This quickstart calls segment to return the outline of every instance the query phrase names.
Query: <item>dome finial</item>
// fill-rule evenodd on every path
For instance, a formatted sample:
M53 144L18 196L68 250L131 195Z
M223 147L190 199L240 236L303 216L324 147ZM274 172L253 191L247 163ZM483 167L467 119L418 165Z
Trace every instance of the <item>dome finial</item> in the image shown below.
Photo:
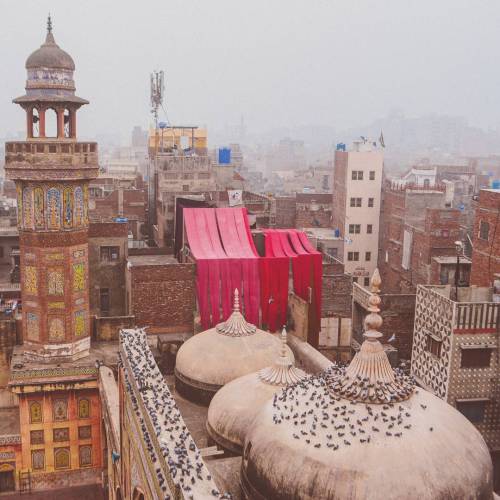
M364 322L365 330L364 334L365 340L347 368L344 375L338 378L333 384L334 391L346 398L361 402L378 404L405 400L409 398L413 392L414 383L404 376L395 373L390 364L382 345L379 340L383 336L379 330L383 321L379 313L381 300L379 296L381 281L377 268L372 275L371 284L371 294L368 301L368 309L369 313L366 317Z
M241 312L240 308L239 295L238 289L234 289L234 294L233 311L229 318L225 322L219 323L216 327L216 331L221 334L237 337L251 335L256 332L256 326L246 322L244 317Z
M50 34L52 33L52 21L51 17L50 12L49 12L47 20L47 33Z
M234 292L233 311L236 312L241 312L240 307L239 296L239 292L237 288L235 288Z
M298 382L306 377L306 373L295 366L287 351L287 335L286 326L284 325L280 336L281 344L280 354L274 364L259 371L258 374L259 378L264 382L268 384L286 386Z
M368 301L368 309L370 312L366 317L364 321L365 330L364 337L369 341L373 341L383 336L378 330L382 327L383 320L379 313L380 311L379 305L382 303L379 295L380 291L381 279L378 269L375 269L371 279L371 294Z

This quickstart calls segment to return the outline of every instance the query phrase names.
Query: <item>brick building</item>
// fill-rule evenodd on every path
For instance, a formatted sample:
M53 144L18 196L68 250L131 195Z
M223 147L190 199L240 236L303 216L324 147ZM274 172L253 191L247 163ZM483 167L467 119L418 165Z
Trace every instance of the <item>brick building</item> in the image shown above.
M90 281L89 298L91 315L100 317L123 316L127 313L125 272L128 255L128 227L126 223L106 222L94 223L89 224L89 262L90 270L89 275Z
M323 228L328 228L332 227L332 196L328 193L323 194L317 193L296 193L296 204L295 227L300 228L316 227Z
M495 490L500 489L500 428L499 424L500 404L498 399L500 374L498 332L500 331L500 304L492 302L492 289L484 287L469 287L459 288L459 300L451 300L454 293L451 286L426 286L418 285L417 290L411 369L412 374L421 386L443 399L463 413L477 428L483 436L491 452L495 471Z
M413 293L417 284L442 283L440 284L454 283L456 252L455 241L464 239L460 221L461 214L459 210L446 207L445 190L442 186L426 187L419 187L412 185L402 185L392 182L387 182L384 187L381 217L380 252L379 264L385 291L392 293ZM462 285L467 283L470 260L462 255L460 281Z
M195 265L191 263L179 264L176 259L168 255L138 255L129 257L127 269L127 283L128 313L135 316L135 325L148 327L148 333L183 333L192 334L194 326L194 313L196 308L195 277Z
M472 265L471 274L471 284L481 286L491 286L495 278L495 274L500 274L500 190L496 189L483 189L480 192L476 208L473 236Z

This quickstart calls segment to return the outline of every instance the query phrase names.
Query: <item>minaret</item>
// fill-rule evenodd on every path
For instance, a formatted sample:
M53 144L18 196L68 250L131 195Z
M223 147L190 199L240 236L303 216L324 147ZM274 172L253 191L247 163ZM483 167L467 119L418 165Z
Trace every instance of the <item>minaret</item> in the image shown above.
M25 110L27 121L26 140L21 142L6 142L5 170L7 178L15 181L17 190L18 224L20 238L23 335L25 355L50 362L76 359L88 355L90 344L88 269L88 183L98 175L97 143L76 141L76 111L88 101L76 96L73 75L75 67L73 59L56 44L52 30L52 22L49 15L45 42L26 61L27 77L26 94L13 100ZM52 137L48 126L51 116L54 122Z

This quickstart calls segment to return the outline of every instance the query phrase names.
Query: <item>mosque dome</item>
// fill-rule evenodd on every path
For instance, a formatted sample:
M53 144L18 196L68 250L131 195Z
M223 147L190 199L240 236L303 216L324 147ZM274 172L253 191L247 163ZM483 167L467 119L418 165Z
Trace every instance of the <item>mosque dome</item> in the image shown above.
M241 376L252 373L272 364L280 352L280 340L268 332L263 331L246 322L240 311L238 291L235 290L233 314L224 322L219 324L215 327L193 336L182 345L177 353L175 370L176 390L188 399L208 405L214 394L224 385ZM293 354L287 346L288 356L293 360Z
M412 379L391 367L379 339L382 319L378 313L380 279L376 271L372 280L372 294L370 298L370 313L365 320L365 341L347 369L336 367L316 377L311 377L284 389L265 405L254 420L245 440L241 478L241 485L246 498L283 500L288 498L303 499L365 499L378 500L493 499L492 480L492 463L486 444L477 429L460 413L444 401L422 389L417 389Z
M75 65L71 56L56 44L52 31L52 24L49 16L47 27L47 35L44 43L28 57L25 65L26 69L37 69L41 68L54 69L59 69L71 71L75 71Z
M207 431L210 437L219 445L234 454L241 454L245 436L254 418L265 403L272 399L273 395L287 386L298 382L308 376L305 372L295 367L287 352L286 339L286 331L283 327L281 338L281 351L279 356L272 365L257 372L248 374L231 381L216 393L209 406L207 420Z

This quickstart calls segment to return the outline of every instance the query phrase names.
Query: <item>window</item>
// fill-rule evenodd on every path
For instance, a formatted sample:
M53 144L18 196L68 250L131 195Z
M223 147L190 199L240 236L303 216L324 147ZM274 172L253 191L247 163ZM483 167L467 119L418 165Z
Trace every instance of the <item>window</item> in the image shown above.
M69 448L54 448L54 465L55 469L66 469L70 468L70 453Z
M0 246L0 258L3 258L4 256L4 250L3 246Z
M484 221L480 221L479 236L479 238L487 241L489 238L489 223Z
M364 277L364 286L367 287L370 285L370 278L368 277Z
M85 467L92 466L92 447L89 445L79 446L79 463L80 467Z
M374 207L374 198L368 198L368 207Z
M365 261L371 261L371 252L365 252Z
M352 180L363 180L363 171L357 171L353 170L352 173Z
M42 409L41 405L42 404L37 401L33 401L29 404L30 416L30 423L41 423L42 421Z
M348 252L348 261L359 261L359 252Z
M358 277L353 277L353 281L354 283L358 283Z
M100 311L102 316L109 315L110 305L109 289L107 288L101 288L100 291Z
M31 452L32 462L32 469L35 470L43 470L45 467L45 454L44 450L34 450Z
M349 234L360 234L360 230L361 226L360 224L350 224L349 227Z
M351 197L350 200L350 206L353 207L361 207L362 205L362 198L356 197Z
M101 262L111 262L118 261L119 259L120 254L120 250L118 246L101 246L100 249L100 258Z
M57 399L53 401L53 417L54 421L63 421L67 420L68 417L67 412L67 400L63 399Z
M373 226L372 224L368 224L367 227L367 234L372 234L373 232Z
M90 402L87 398L83 398L78 400L78 418L83 418L81 419L89 418L90 416Z
M79 427L78 428L78 438L81 439L90 439L91 437L91 426L81 426Z
M461 356L461 368L484 368L490 366L491 353L491 349L481 348L475 348L473 349L462 349Z
M56 442L60 442L69 441L69 428L55 428L57 429L53 429L53 441Z
M487 402L486 400L472 401L468 401L462 400L456 402L456 406L459 411L467 418L473 423L479 423L484 421L485 407Z
M442 341L439 341L435 339L429 335L427 335L426 339L426 343L425 350L429 352L439 358L441 355L441 351Z
M189 190L189 185L183 185L182 188L184 192L190 191Z
M369 180L375 180L375 171L370 171L369 174Z
M30 431L30 442L32 445L43 444L44 444L44 431L42 430L33 430L35 431Z

